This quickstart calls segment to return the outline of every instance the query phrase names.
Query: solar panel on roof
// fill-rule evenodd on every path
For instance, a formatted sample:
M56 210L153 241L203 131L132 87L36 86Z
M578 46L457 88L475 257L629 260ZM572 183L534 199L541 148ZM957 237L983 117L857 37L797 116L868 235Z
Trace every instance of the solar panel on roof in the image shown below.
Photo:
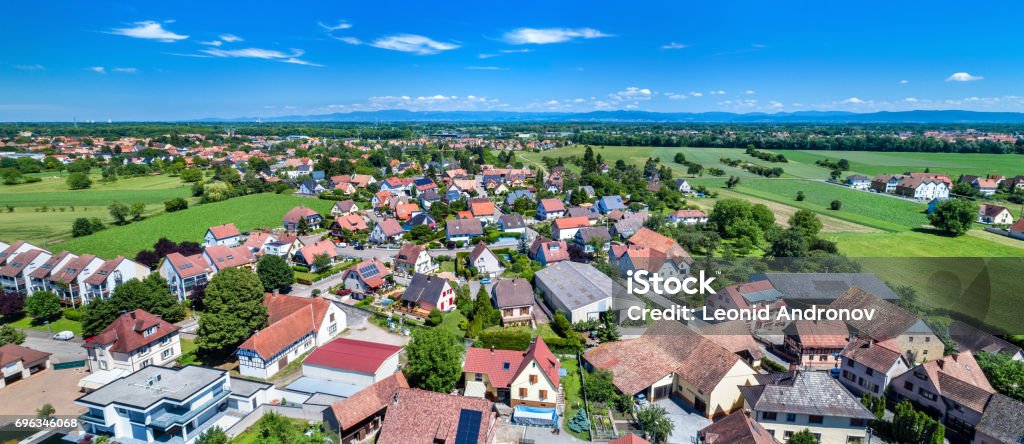
M473 444L479 442L479 432L482 415L480 411L463 409L460 412L455 444Z
M378 269L374 264L364 266L359 269L359 273L365 277L371 277L375 276L380 273Z

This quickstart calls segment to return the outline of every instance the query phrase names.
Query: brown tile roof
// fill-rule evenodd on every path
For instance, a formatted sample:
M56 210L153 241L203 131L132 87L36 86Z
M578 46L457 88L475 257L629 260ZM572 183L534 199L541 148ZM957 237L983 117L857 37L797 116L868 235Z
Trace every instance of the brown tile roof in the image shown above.
M366 221L360 216L356 214L347 214L349 215L340 216L334 220L330 228L333 230L342 229L348 231L360 231L368 228Z
M85 280L85 284L96 285L101 284L108 278L110 274L114 272L121 263L127 259L122 256L119 256L114 259L106 261L92 274Z
M877 340L883 340L895 338L906 331L920 320L917 316L892 303L886 301L871 293L864 290L859 287L852 286L830 304L830 308L841 309L854 309L875 310L875 316L870 320L866 319L858 320L849 319L846 323L856 330L858 335L870 337Z
M569 260L568 245L566 241L554 241L542 236L538 236L531 245L530 250L530 256L538 261L541 256L546 264L550 264L561 261Z
M482 225L478 219L458 219L456 220L450 220L446 221L446 233L449 235L483 235L483 230Z
M6 345L0 346L0 368L17 361L21 361L25 364L31 364L49 357L52 354L39 351L11 343Z
M176 271L182 278L186 278L206 273L210 271L209 266L202 254L198 254L190 256L184 256L176 252L167 255L165 260L169 262Z
M707 324L696 330L703 336L733 353L741 355L745 353L750 359L755 361L763 359L765 356L760 346L750 333L749 327L747 323L743 321L736 320L711 324Z
M284 216L283 219L284 222L293 223L298 223L299 219L306 218L319 214L313 209L307 207L299 206L300 207L295 207L287 212Z
M474 264L479 257L486 252L490 253L491 255L495 255L484 242L480 240L476 245L469 255L469 263Z
M211 227L209 229L216 239L226 239L231 237L240 236L238 228L232 223Z
M213 265L218 269L222 269L241 266L254 263L256 258L248 247L242 246L231 247L220 245L213 245L206 248L205 252L209 257L211 265Z
M67 284L74 282L79 275L96 259L97 259L95 255L85 254L67 262L53 273L51 275L50 279L56 282Z
M386 443L419 444L455 444L461 411L475 411L481 414L479 431L474 434L478 443L490 443L494 437L496 418L492 402L485 399L470 398L415 389L397 389L397 395L388 406L377 442Z
M515 278L513 279L504 279L500 280L495 284L493 289L495 304L498 308L517 307L531 305L534 303L534 293L529 281L523 278Z
M880 342L867 338L858 337L851 340L845 349L841 352L841 356L845 359L850 359L875 371L885 373L898 361L902 359L909 368L909 364L900 351L898 345L892 340L880 341Z
M331 410L342 430L348 430L385 409L392 401L398 390L410 388L403 373L399 371L367 387L348 398L337 402L331 406Z
M389 237L399 235L404 231L398 221L394 219L385 219L378 222L378 226L379 226L385 235Z
M676 321L658 321L639 338L601 344L585 353L583 357L594 367L612 370L614 384L624 393L637 393L673 372L706 393L710 393L741 358Z
M372 288L378 287L384 284L384 278L390 274L390 270L377 258L363 261L351 267L346 272L345 277L346 279L349 273L355 273L364 284ZM372 273L373 268L376 268L376 273Z
M791 323L783 330L787 336L795 336L802 348L813 348L817 349L826 348L833 348L842 349L848 344L849 331L847 326L844 322L836 320L828 321L830 320L813 321L809 320L799 320Z
M73 254L67 251L62 252L53 256L42 265L29 274L30 277L40 279L45 278L51 274L56 272L58 266L68 255L74 256ZM71 260L75 259L73 256Z
M256 333L241 344L238 348L253 350L266 360L278 353L308 334L314 334L320 327L332 302L321 298L309 298L286 295L276 295L268 294L263 301L268 311L268 327Z
M929 361L918 367L927 373L929 379L935 387L940 395L978 412L983 412L990 396L995 392L971 352L964 352L953 355L947 356L940 359Z
M700 430L699 435L703 444L777 444L776 440L768 431L742 411L737 411Z
M147 345L155 342L178 331L179 327L171 323L163 321L160 317L141 309L122 314L118 317L99 334L89 339L83 346L87 348L112 344L110 351L118 353L131 353ZM156 327L156 332L144 337L144 332L151 327Z
M31 249L12 257L8 260L6 265L0 268L0 276L14 277L20 275L25 268L44 251L36 249Z
M421 245L411 244L405 244L399 249L395 258L395 263L402 263L411 265L415 265L419 255L425 250Z

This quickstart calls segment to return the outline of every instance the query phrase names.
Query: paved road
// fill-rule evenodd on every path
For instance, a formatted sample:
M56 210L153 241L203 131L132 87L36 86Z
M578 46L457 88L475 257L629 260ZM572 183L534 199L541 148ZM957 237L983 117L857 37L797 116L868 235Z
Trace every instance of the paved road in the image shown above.
M26 335L26 340L22 345L26 347L52 354L51 358L54 363L74 361L86 359L87 355L85 350L82 346L85 342L80 338L76 338L69 341L60 341L52 339L47 333L33 330L23 330Z

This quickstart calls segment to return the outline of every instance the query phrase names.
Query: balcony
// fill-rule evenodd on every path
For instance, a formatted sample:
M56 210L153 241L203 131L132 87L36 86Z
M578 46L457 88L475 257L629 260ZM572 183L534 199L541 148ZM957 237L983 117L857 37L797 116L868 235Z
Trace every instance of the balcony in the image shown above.
M211 400L189 410L180 409L175 411L168 411L151 418L149 425L153 427L165 430L175 425L184 425L211 407L215 406L230 395L230 390L224 390L215 396Z
M107 424L104 417L97 416L91 415L87 412L78 416L78 419L83 422L87 422L95 424L102 426L106 426Z

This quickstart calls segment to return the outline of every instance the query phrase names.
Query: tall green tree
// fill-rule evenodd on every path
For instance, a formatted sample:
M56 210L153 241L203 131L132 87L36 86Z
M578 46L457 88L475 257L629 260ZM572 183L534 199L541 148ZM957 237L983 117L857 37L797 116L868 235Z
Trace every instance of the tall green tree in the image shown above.
M94 336L100 333L111 323L116 319L120 312L114 302L109 299L95 298L83 306L83 311L82 322L83 336L87 338Z
M277 290L291 285L295 282L294 271L282 257L270 254L266 254L261 257L257 264L257 274L265 290Z
M823 226L823 225L815 212L806 209L802 209L797 211L789 218L788 222L791 228L801 231L806 237L815 237L819 233Z
M950 199L938 203L935 207L935 211L928 215L930 223L938 229L952 236L959 236L965 234L977 218L978 210L978 205L974 202L962 199Z
M108 207L108 211L112 218L119 224L125 224L128 220L131 214L131 210L128 205L118 201L113 201Z
M88 174L81 172L77 172L70 174L66 180L66 184L70 190L78 190L90 188L92 184L92 180L89 178Z
M412 386L427 390L443 393L448 393L453 389L462 375L462 360L463 344L455 334L446 329L438 328L416 330L413 334L412 339L406 348L408 363L406 373Z
M653 443L658 443L667 442L668 438L674 430L674 423L669 417L665 408L656 404L647 404L649 405L637 411L636 416L637 423L641 429Z
M26 298L25 307L26 313L33 318L36 322L40 321L55 320L61 316L60 297L53 293L48 291L37 291Z
M205 357L222 358L227 356L240 344L251 335L267 326L268 318L267 307L263 304L264 296L264 288L256 274L237 268L228 268L216 274L206 286L204 300L206 310L200 319L196 342L200 355Z

